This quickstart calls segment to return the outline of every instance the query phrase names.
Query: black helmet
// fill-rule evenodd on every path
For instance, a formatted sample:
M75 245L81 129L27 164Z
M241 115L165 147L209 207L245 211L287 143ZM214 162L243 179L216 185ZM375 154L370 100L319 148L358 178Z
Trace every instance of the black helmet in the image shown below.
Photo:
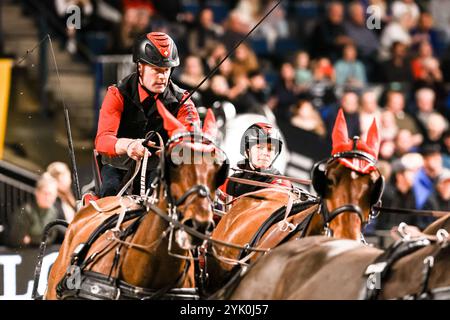
M276 154L275 159L280 153L282 149L282 143L281 136L279 130L275 128L271 125L266 123L255 123L250 126L244 133L241 140L240 153L245 157L247 157L247 150L255 144L262 143L271 143L276 145Z
M160 32L153 32L143 35L136 39L133 49L133 63L141 62L159 67L175 67L179 65L179 58L177 48L171 37L164 33Z

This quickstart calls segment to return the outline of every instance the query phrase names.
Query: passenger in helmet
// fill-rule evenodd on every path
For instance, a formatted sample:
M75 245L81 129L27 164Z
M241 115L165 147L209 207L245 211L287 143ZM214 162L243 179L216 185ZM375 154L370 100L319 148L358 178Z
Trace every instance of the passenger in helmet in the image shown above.
M290 181L259 174L259 173L276 175L280 175L279 171L272 165L281 152L282 148L282 141L279 131L271 125L266 123L255 123L248 128L244 133L241 140L240 151L244 158L237 166L245 171L235 173L231 177L241 178L276 185L292 188L292 185ZM246 193L256 191L265 187L239 183L227 179L223 185L219 189L225 194L233 197L237 197Z
M136 71L127 76L117 84L109 87L100 110L97 135L95 141L95 148L102 157L102 167L101 171L102 185L100 192L100 197L115 195L119 192L125 181L123 181L132 163L129 159L138 160L144 156L145 149L142 143L147 132L155 131L160 134L165 142L168 138L168 133L163 127L163 120L156 109L156 101L160 100L167 109L182 123L189 129L195 123L199 123L199 116L193 102L189 99L180 107L179 103L188 93L174 84L170 78L173 68L179 66L179 58L177 48L170 36L161 32L151 32L136 39L133 50L133 60L136 64ZM156 155L152 154L147 165L148 175L147 183L156 174L156 170L159 160ZM155 142L149 142L150 146Z

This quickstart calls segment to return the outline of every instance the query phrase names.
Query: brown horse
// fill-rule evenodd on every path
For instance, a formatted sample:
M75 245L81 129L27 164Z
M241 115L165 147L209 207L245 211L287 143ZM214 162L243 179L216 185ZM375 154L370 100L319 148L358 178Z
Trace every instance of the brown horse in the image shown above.
M215 161L200 161L207 151L215 157L221 152L208 137L216 133L214 116L209 111L202 132L190 132L165 109L163 105L157 101L158 110L164 120L164 126L169 132L170 139L160 154L159 178L154 189L154 203L147 197L109 197L101 199L81 210L69 226L58 256L51 270L45 299L68 298L111 299L123 298L127 299L154 298L159 297L173 288L191 288L195 286L190 250L202 244L203 240L194 237L179 228L195 231L197 234L206 235L212 231L213 225L212 199L216 188L224 181L228 167L226 163ZM117 223L117 216L120 220L123 214L123 223ZM184 159L180 162L180 156Z
M348 139L346 121L340 110L333 132L333 152L331 158L317 164L313 170L313 185L317 192L322 196L320 200L298 201L292 208L291 213L287 218L285 211L288 200L288 194L279 190L267 191L239 199L218 224L212 235L213 239L241 246L249 246L266 249L271 249L284 242L304 236L319 235L324 233L339 238L361 240L361 229L369 220L372 214L372 207L379 201L383 187L383 179L375 164L379 146L378 133L375 121L370 129L366 142ZM213 244L209 251L213 257L208 257L209 291L220 289L231 275L233 267L247 258L252 263L261 253L248 250L241 250L221 244ZM293 229L282 227L289 223Z
M450 298L450 257L448 233L441 232L441 239L422 233L402 239L386 253L382 255L382 251L351 240L336 240L324 237L312 237L290 242L273 250L270 254L263 257L254 264L231 295L230 299L381 299L409 299ZM428 232L441 229L450 230L450 214L436 221L428 228ZM372 271L373 278L368 277Z

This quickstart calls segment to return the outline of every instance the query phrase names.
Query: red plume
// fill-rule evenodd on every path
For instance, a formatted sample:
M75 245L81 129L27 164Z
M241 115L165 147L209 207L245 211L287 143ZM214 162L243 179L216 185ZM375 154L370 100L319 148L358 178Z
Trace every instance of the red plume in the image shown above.
M158 98L156 102L157 109L163 120L164 125L164 129L168 131L169 137L170 137L175 133L181 132L183 131L187 131L186 127L167 110L163 104Z
M349 142L347 125L346 122L342 109L339 109L332 133L332 154L343 151L344 150L340 150L342 146L348 143Z
M374 155L375 155L375 158L378 158L378 156L380 145L380 137L376 121L376 119L374 119L370 128L369 128L366 140L366 145L372 150Z
M204 122L203 127L203 132L213 138L216 137L218 129L216 124L216 120L214 115L211 109L208 109Z

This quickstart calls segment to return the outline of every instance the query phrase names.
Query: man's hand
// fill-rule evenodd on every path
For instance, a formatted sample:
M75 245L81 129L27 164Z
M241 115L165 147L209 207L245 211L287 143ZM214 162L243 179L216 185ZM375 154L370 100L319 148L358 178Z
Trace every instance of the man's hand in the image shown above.
M116 152L118 155L122 155L126 154L131 158L134 160L138 160L142 158L143 157L145 152L145 148L142 144L144 141L144 139L138 139L120 138L116 143L115 148ZM150 147L151 147L155 146L155 142L150 141L146 144ZM151 155L151 153L148 154Z
M143 139L135 139L130 142L127 147L127 155L134 160L138 160L144 157L145 151L145 147L141 143L145 140ZM154 142L150 141L149 141L147 145L150 146L154 146L155 144ZM150 151L148 155L151 155Z

